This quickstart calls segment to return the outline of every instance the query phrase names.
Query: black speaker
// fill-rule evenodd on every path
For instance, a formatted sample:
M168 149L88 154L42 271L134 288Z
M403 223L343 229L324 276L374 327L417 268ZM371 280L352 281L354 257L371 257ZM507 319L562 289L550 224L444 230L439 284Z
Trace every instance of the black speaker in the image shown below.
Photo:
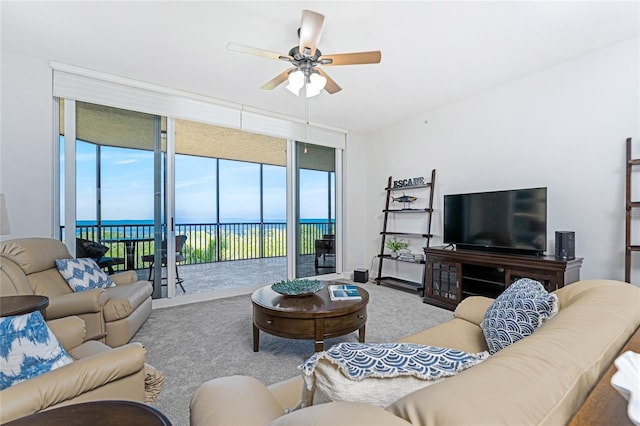
M368 269L358 268L357 267L354 271L354 281L357 282L362 283L366 283L368 280Z
M555 231L555 257L565 260L571 260L575 258L575 232L571 231Z

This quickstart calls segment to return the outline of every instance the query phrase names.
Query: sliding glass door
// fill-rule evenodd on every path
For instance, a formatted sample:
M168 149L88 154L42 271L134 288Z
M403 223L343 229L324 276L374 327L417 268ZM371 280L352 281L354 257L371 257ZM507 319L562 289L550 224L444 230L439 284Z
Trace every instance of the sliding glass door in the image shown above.
M166 126L166 121L158 116L80 102L62 101L60 148L63 167L61 181L64 186L61 192L67 195L63 204L62 225L64 239L69 247L75 249L75 256L94 257L100 266L111 272L125 270L136 271L140 279L150 279L159 283L162 275L161 265L168 262L163 251L163 241L170 230L166 227L165 184L166 143L162 139L162 126ZM154 298L163 297L163 291L161 285L154 285ZM101 246L99 256L91 248ZM69 145L69 132L76 142ZM70 159L73 167L67 167ZM164 296L170 290L165 287Z
M297 190L296 221L297 225L296 234L297 247L296 266L296 277L306 277L336 273L336 196L335 149L302 142L296 142L296 172Z

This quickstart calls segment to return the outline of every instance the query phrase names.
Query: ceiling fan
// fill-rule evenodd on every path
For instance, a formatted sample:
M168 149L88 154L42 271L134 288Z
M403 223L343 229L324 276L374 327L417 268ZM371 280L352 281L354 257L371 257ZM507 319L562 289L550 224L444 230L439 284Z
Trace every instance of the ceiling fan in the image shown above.
M271 90L288 80L287 89L297 96L304 86L307 97L315 96L325 89L330 95L338 92L343 89L317 65L330 66L368 64L379 63L381 59L381 51L372 51L323 55L317 47L322 31L324 18L322 14L309 10L302 10L301 25L298 31L300 43L289 50L288 54L282 54L231 42L227 44L227 49L231 51L282 60L290 63L293 67L284 71L261 87L266 90Z

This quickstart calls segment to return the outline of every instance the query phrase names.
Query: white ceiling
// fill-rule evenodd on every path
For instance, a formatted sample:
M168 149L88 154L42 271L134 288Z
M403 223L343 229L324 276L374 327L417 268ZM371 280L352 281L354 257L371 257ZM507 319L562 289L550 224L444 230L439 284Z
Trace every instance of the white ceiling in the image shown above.
M324 54L377 50L383 51L381 64L324 68L344 90L331 96L325 92L309 101L309 121L367 133L456 100L559 64L639 34L640 10L638 1L531 1L463 1L356 1L306 2L302 1L100 2L14 2L2 0L1 5L1 36L2 50L102 71L300 118L304 117L304 98L295 97L281 86L270 92L258 88L290 65L284 62L226 51L226 44L231 41L286 54L296 44L301 10L310 9L325 14L325 26L319 47Z

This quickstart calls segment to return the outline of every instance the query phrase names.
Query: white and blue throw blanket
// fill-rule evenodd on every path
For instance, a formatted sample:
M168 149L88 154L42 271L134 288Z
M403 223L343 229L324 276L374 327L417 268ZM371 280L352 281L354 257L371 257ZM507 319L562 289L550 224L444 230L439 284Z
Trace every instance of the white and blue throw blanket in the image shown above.
M407 394L456 374L483 361L489 356L488 352L473 354L454 349L408 343L389 343L375 344L353 343L340 343L323 352L316 353L299 366L306 384L301 401L297 408L328 401L351 401L364 402L384 407Z
M312 356L299 367L304 375L310 376L321 359L326 359L338 367L347 378L358 381L369 377L385 378L403 376L412 376L427 380L432 380L453 375L486 358L487 353L471 354L454 349L407 343L388 343L376 344L354 343L342 343L332 346L328 351L316 353Z

